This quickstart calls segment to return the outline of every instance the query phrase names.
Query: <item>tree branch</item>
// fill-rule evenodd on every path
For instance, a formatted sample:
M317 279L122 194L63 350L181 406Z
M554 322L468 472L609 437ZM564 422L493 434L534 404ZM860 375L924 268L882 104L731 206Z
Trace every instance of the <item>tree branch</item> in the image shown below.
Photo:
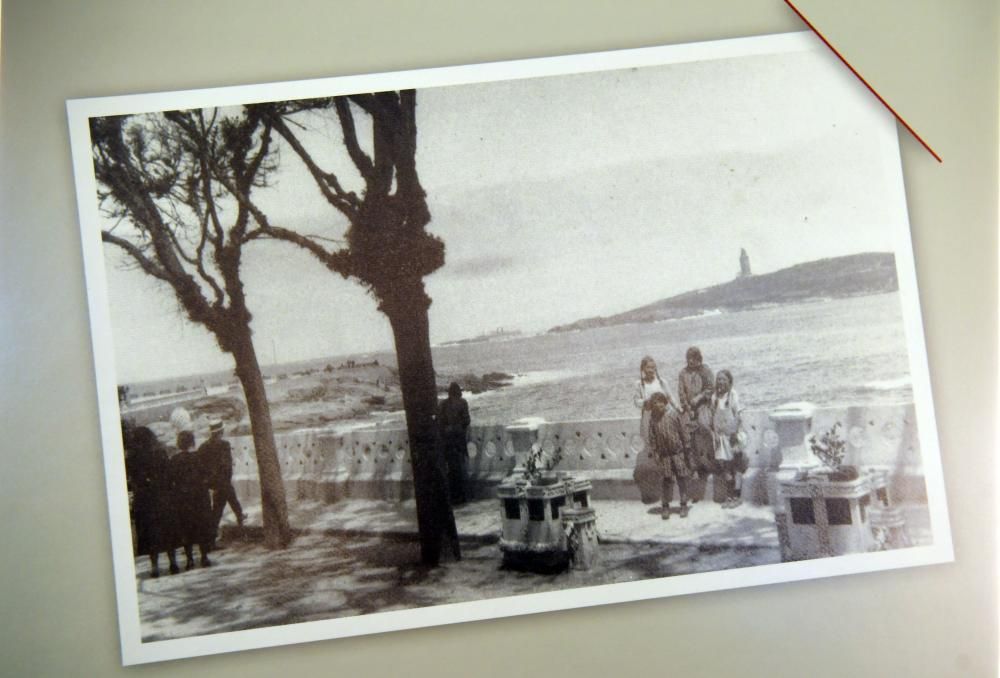
M269 115L273 127L290 145L306 166L325 199L353 223L357 220L357 210L349 195L342 190L334 175L324 172L316 163L297 138L288 128L281 117L276 115Z
M396 139L399 130L398 99L394 93L382 92L372 96L369 112L372 117L373 133L374 167L366 195L387 196L391 190L396 160Z
M130 241L113 234L108 231L102 230L101 235L103 242L115 245L121 249L126 253L148 274L156 278L170 283L172 279L168 272L145 255L140 248Z
M175 229L169 226L166 226L165 230L172 243L174 249L177 253L180 259L192 265L197 265L194 256L187 253L182 244ZM178 218L175 214L170 217L176 222Z
M358 139L353 115L350 110L350 101L344 97L339 97L334 100L335 107L343 134L343 139L349 155L367 185L373 180L373 168L372 161L361 148Z
M245 166L245 171L237 179L237 188L249 197L256 177L268 152L271 133L271 124L265 120L260 143L260 147L248 165L245 165L244 147L248 152L254 129L260 120L255 113L250 113L244 123L243 130L246 136L246 144L239 147L240 157L235 157L237 149L232 149L234 156L231 161L234 171L239 175L240 168ZM243 241L249 221L249 214L241 203L234 227L230 231L230 238L234 243Z
M272 130L270 122L265 122L261 137L260 148L248 167L248 173L251 183L259 171L263 161L268 152Z
M172 285L179 302L192 320L206 324L210 328L218 322L222 310L209 305L196 281L185 268L174 246L174 238L169 225L165 223L151 194L152 188L144 183L142 172L134 165L139 160L133 157L123 137L125 118L117 117L92 121L92 143L100 149L95 160L95 174L140 231L149 239L155 257L149 257L134 243L102 230L102 239L123 249L149 274ZM142 151L141 132L135 135L136 154Z
M212 236L206 233L213 244L215 248L222 248L224 241L224 230L216 208L211 182L211 170L208 164L208 160L204 157L203 153L199 153L199 162L201 170L200 175L202 190L202 198L205 203L206 212L210 219L212 226Z
M197 247L196 266L199 276L209 284L213 291L216 306L222 306L225 300L225 296L223 291L212 276L208 273L204 266L204 250L207 240L207 215L201 219L200 239Z
M318 237L300 234L292 230L281 227L261 224L259 228L247 233L246 241L265 238L284 241L294 244L306 250L330 270L346 278L352 275L350 258L348 250L344 249L329 251L323 248L317 241Z
M244 242L264 237L269 237L294 243L306 249L315 256L330 269L345 277L350 275L350 260L348 254L344 250L329 252L312 239L289 229L271 225L267 216L254 203L248 194L240 192L230 179L223 174L219 174L216 179L238 202L240 206L250 214L258 225L257 229L245 233L240 243L231 243L235 246Z
M397 190L406 200L422 200L426 195L420 183L416 167L417 136L416 119L416 95L414 90L402 90L399 95L400 111L399 124L397 134L397 142L400 147L396 156Z

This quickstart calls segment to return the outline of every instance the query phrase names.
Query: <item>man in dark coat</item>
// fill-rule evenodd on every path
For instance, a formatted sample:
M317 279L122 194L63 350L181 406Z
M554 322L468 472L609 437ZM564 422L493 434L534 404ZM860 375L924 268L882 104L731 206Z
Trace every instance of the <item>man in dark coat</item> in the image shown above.
M210 438L199 447L197 453L212 493L212 526L216 535L226 504L230 505L237 519L238 524L242 527L245 516L232 484L233 461L230 443L222 438L223 426L221 421L215 420L210 423Z
M471 421L467 402L462 396L462 390L458 383L452 382L449 387L449 396L439 405L438 423L448 469L448 480L450 500L453 505L464 504L467 500L465 490L466 481L467 447L467 434Z

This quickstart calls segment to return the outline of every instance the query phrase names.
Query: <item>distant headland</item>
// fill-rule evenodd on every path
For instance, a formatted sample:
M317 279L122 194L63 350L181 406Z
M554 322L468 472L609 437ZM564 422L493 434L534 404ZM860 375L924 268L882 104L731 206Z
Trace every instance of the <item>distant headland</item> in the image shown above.
M707 314L745 310L757 307L799 302L815 299L852 297L898 291L898 281L893 253L872 252L822 259L793 266L770 273L751 275L748 255L742 249L739 274L731 281L687 292L611 316L588 318L551 328L548 332L561 332L632 323L644 323Z
M513 329L497 328L496 330L468 338L443 342L439 345L444 346L459 345L473 343L501 341L505 341L518 338L523 336L521 330Z

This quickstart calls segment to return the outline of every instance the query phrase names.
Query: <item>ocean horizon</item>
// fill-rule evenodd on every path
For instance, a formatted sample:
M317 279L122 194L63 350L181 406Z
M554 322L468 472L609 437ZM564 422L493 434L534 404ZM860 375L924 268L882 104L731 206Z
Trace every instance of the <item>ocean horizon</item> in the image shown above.
M646 354L656 359L662 379L676 395L678 373L683 367L686 348L696 344L713 372L725 368L734 374L734 387L746 409L766 409L791 401L807 401L821 407L913 402L908 355L898 292L838 299L823 299L740 311L702 314L660 322L626 324L572 331L508 337L502 340L440 345L432 348L436 372L443 377L500 372L514 376L509 386L468 396L472 415L477 424L507 423L523 417L543 417L550 421L621 418L638 415L631 400L639 375L639 362ZM389 352L298 361L264 367L265 375L294 374L349 360L395 365L395 356ZM134 394L165 385L232 380L232 374L217 372L139 385ZM402 412L384 412L372 415L372 423L387 425L402 421Z

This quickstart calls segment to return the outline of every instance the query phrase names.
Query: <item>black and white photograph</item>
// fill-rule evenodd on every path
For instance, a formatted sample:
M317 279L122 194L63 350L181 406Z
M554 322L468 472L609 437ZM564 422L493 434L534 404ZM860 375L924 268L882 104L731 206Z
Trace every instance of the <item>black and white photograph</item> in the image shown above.
M394 630L945 562L952 553L895 119L814 35L802 33L541 59L218 89L68 101L97 380L122 652L126 664Z

